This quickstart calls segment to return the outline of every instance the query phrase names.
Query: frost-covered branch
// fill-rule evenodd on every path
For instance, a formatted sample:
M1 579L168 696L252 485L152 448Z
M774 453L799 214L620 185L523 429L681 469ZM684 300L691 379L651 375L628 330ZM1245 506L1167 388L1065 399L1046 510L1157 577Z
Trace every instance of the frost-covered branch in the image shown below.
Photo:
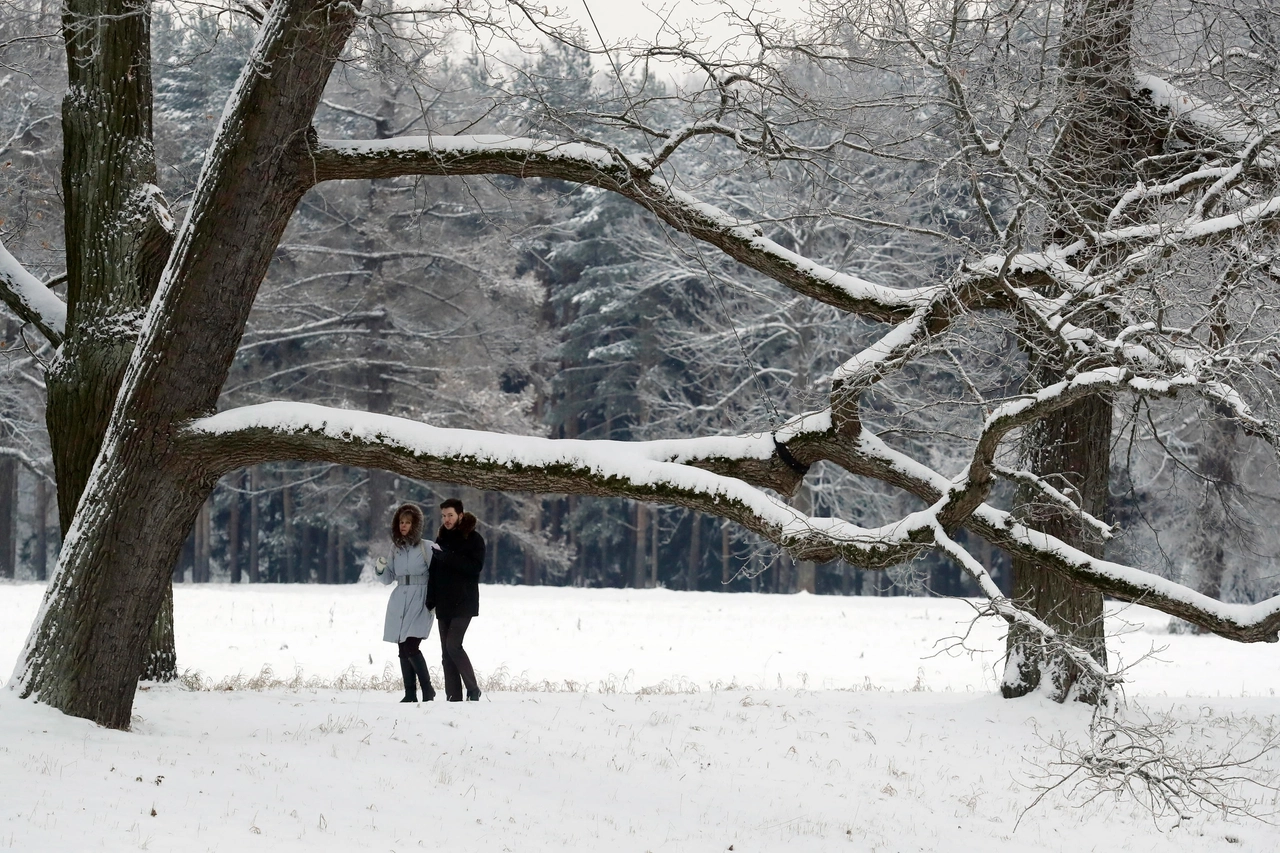
M281 460L320 461L386 470L418 479L464 483L479 488L621 497L684 506L729 518L789 550L799 558L826 561L840 557L864 566L882 568L916 555L925 546L915 540L928 528L919 524L898 524L890 528L866 529L838 519L809 517L746 481L770 478L778 446L772 434L644 442L560 440L436 427L395 417L295 403L270 403L236 409L191 422L182 432L183 452L213 476L243 466Z
M22 266L0 242L0 297L20 319L37 327L48 340L56 346L61 344L65 331L67 313L65 303L44 284Z
M730 519L789 550L797 558L824 562L840 558L865 568L884 568L931 550L949 550L941 515L950 506L954 484L950 479L892 449L865 429L854 441L831 430L829 416L815 415L798 421L775 437L803 464L825 457L855 472L896 484L925 501L928 507L879 528L863 528L838 519L810 517L760 489L779 467L774 434L642 442L559 440L435 427L401 418L294 403L271 403L241 408L191 422L179 434L183 453L198 461L206 476L216 476L239 467L280 460L319 461L386 470L418 479L465 483L479 488L620 497L684 506ZM999 547L1037 561L1115 597L1144 604L1185 619L1234 640L1275 642L1280 628L1280 597L1251 605L1226 604L1140 569L1099 559L1017 521L1011 513L983 504L959 522Z
M311 147L314 182L419 175L457 176L502 174L522 178L553 178L599 187L628 198L677 230L717 247L734 259L800 293L849 312L884 321L902 320L935 296L938 287L896 289L826 267L789 250L765 236L761 226L742 221L673 187L660 176L651 174L643 157L625 158L603 148L577 143L504 136L432 136L364 141L321 140Z

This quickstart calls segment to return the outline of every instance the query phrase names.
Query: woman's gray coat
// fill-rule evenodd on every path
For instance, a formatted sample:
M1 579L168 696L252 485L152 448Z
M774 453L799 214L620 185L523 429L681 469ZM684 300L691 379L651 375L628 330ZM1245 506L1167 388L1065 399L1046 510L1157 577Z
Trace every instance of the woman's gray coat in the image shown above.
M384 627L384 641L398 643L413 637L424 639L429 636L434 618L425 606L430 563L430 546L420 539L417 544L394 548L390 560L385 567L378 565L375 570L383 584L397 584L388 601Z

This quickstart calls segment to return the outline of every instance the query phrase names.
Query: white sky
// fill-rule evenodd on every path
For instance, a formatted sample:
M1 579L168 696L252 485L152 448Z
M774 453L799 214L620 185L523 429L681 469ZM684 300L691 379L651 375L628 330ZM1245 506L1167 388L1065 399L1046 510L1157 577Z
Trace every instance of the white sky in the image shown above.
M802 16L806 0L730 0L726 3L707 0L561 0L560 6L568 14L577 18L589 34L593 32L587 11L588 7L604 38L610 42L638 37L655 41L669 41L674 32L685 32L692 21L705 21L700 29L710 38L722 38L729 30L724 24L717 25L716 19L723 17L724 7L728 5L742 12L754 8L765 13L775 13L793 20Z

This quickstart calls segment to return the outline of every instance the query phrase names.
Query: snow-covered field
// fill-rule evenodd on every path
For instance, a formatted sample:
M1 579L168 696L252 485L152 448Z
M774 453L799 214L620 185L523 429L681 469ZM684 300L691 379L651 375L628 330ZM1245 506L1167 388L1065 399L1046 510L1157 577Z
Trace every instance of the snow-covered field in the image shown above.
M386 590L379 586L212 586L175 590L178 657L191 685L244 684L266 667L293 687L223 691L157 685L138 692L132 733L107 731L0 692L0 850L401 850L442 847L464 850L1203 851L1280 849L1280 829L1254 820L1201 814L1179 827L1108 795L1087 805L1055 793L1027 814L1037 773L1058 754L1048 740L1083 741L1089 710L1031 699L1008 702L994 697L1001 627L984 621L968 634L968 653L952 647L973 610L963 601L488 587L466 645L488 689L481 703L399 705L399 694L367 688L394 665L394 647L379 641ZM1130 705L1182 721L1173 743L1215 749L1243 737L1246 747L1280 726L1276 648L1166 632L1167 617L1130 607L1111 620L1112 653L1128 663L1164 646L1131 673ZM35 584L0 584L0 663L16 661L43 590ZM1259 811L1276 809L1274 794L1252 789ZM1267 756L1261 767L1280 771L1280 759Z

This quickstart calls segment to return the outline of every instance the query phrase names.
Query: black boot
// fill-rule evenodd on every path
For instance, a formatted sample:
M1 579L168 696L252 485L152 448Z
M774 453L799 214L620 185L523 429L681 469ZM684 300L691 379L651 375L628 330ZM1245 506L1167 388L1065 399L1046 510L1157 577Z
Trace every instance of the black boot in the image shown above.
M472 689L467 689L467 701L479 701L483 692L477 687Z
M413 666L409 659L403 657L399 658L405 690L405 696L400 703L414 703L418 702L415 681L415 671Z
M422 701L426 702L434 700L435 696L435 691L432 686L428 667L423 654L419 651L409 658L410 664L418 679L422 687L422 693L423 697Z

